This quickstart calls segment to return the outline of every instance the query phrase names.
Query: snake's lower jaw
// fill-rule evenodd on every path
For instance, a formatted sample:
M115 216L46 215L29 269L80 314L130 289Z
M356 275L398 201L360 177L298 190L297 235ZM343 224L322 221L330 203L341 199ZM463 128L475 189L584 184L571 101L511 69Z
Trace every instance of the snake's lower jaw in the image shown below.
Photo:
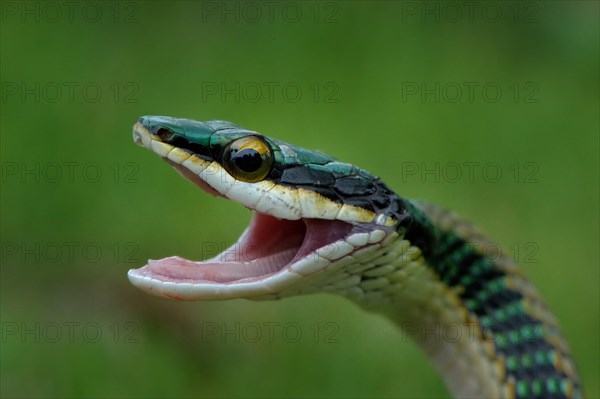
M139 288L151 294L172 299L191 300L221 299L273 295L279 295L310 275L326 269L336 260L346 256L359 249L384 239L385 234L382 230L364 231L364 226L360 228L344 222L313 219L304 219L295 221L280 219L261 213L255 213L249 227L235 244L212 259L200 262L192 261L178 257L170 257L159 260L150 260L148 264L139 269L130 270L128 275L131 282Z

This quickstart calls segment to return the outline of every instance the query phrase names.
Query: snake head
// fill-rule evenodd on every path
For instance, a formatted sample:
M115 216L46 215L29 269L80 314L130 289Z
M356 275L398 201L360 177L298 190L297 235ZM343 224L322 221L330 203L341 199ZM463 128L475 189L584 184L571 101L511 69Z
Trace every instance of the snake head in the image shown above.
M300 292L307 277L327 270L358 251L377 246L383 240L398 236L397 231L410 221L405 204L376 177L355 166L340 162L322 153L311 151L274 139L225 121L198 121L160 116L145 116L138 119L133 128L133 137L135 142L159 155L185 177L210 194L237 202L254 212L250 225L234 245L213 259L197 262L175 257L152 261L140 269L130 270L129 277L133 284L151 294L177 299L219 299L245 297L271 297Z

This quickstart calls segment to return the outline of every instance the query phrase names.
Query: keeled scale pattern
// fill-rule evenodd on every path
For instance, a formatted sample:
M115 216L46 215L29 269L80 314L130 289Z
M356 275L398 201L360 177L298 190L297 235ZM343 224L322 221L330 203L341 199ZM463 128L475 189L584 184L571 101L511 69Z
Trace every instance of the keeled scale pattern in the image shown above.
M559 330L556 321L547 309L539 295L518 271L508 258L490 249L497 248L479 232L469 224L455 215L429 204L421 204L422 208L440 229L435 254L427 261L442 281L457 292L472 317L477 320L488 339L493 342L494 358L505 371L505 381L509 392L513 392L515 398L577 398L581 395L568 347Z

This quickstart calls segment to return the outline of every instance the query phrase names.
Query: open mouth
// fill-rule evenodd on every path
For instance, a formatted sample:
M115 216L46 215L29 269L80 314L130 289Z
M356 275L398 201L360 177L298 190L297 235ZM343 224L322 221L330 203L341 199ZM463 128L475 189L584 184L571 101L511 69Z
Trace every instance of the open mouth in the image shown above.
M192 261L178 257L170 257L159 260L149 260L148 265L135 271L141 275L165 282L198 283L237 283L254 281L275 274L290 265L310 255L319 248L337 241L347 236L353 227L349 223L338 221L327 221L315 219L285 220L256 212L253 217L248 228L236 243L222 253L211 259L203 261Z
M310 218L295 220L282 219L260 212L254 212L250 225L236 243L215 257L204 261L193 261L175 256L157 260L149 260L146 266L132 271L135 275L165 282L184 283L238 283L254 281L276 273L304 258L309 257L318 249L335 243L349 236L355 226L347 222L336 220L326 220ZM215 196L225 197L188 169L170 160L164 159L169 163L182 175L207 192ZM342 250L343 246L333 245L328 252L329 257L335 257L337 249Z

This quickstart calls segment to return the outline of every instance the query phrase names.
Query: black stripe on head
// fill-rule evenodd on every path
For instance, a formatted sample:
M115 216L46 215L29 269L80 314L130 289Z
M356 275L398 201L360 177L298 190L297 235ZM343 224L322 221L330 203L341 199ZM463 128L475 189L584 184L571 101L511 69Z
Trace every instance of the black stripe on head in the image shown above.
M166 128L160 128L156 131L156 135L165 143L169 144L186 151L199 157L205 160L211 160L212 158L211 152L209 147L198 143L187 140L185 137L181 136Z
M371 211L377 214L383 214L399 221L408 222L406 207L403 201L381 181L377 178L354 166L337 162L323 165L305 164L307 165L293 164L289 166L284 165L280 177L276 177L271 174L270 178L274 183L294 188L301 188L315 192L337 203L355 206ZM401 227L406 227L404 223Z

